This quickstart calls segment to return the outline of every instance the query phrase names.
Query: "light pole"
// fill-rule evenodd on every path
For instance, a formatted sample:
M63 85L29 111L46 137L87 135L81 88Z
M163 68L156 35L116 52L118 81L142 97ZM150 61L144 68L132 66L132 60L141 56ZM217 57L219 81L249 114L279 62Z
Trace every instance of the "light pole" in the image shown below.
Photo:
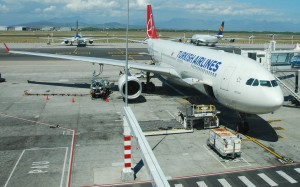
M126 35L126 58L125 73L126 78L125 79L126 82L125 87L125 105L127 108L128 104L128 35L129 19L129 0L127 0L127 20Z

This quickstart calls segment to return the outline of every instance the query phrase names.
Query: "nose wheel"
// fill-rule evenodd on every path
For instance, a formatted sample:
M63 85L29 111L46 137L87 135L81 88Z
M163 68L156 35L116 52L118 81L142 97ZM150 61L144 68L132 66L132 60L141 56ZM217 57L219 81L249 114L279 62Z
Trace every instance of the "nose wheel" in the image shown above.
M249 125L247 121L247 114L245 113L238 113L239 119L239 121L237 123L237 132L242 133L247 133L249 130Z

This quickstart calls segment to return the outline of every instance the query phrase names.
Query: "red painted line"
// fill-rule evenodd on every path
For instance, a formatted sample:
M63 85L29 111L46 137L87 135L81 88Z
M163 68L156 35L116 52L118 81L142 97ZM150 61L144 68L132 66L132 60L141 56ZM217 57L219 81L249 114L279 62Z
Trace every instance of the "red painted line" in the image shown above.
M126 159L130 159L131 158L131 154L125 154L124 157Z
M124 150L131 150L131 145L126 145L125 147L124 145Z
M249 168L238 170L231 170L223 172L215 172L203 174L187 176L176 177L172 177L172 180L188 178L198 177L202 177L215 175L219 175L233 173L241 172L246 171L251 171L255 170L264 169L272 168L282 166L295 165L300 164L299 162L294 162L294 163L282 165L278 164L277 165L265 166L261 166L253 168Z
M129 185L140 184L152 182L150 180L146 180L144 181L128 182L115 183L111 184L97 184L90 186L80 186L83 187L98 187L113 186L118 186L122 185L121 186L125 185Z
M73 133L73 135L71 147L71 152L69 165L70 165L69 169L68 184L67 182L68 186L69 187L71 186L72 173L72 169L74 157L74 150L76 138L76 131L71 129L66 128L59 126L58 127L54 125L49 124L41 122L37 122L37 121L30 120L23 118L8 115L1 112L0 111L0 115L6 117L20 120L30 122L37 124L46 126L51 127L55 126L57 128L66 130L74 132Z
M131 163L124 163L124 167L127 168L131 168Z
M124 141L130 141L131 140L131 136L124 136Z
M72 174L74 155L74 148L76 140L76 130L73 130L73 135L71 149L72 149L71 154L70 158L71 156L71 158L69 170L68 183L68 187L71 187Z

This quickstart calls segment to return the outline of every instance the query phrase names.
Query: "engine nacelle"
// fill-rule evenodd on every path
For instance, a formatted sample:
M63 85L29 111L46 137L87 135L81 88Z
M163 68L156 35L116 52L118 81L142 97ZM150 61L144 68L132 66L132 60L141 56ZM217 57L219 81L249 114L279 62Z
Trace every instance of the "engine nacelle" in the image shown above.
M70 42L68 40L64 40L64 43L67 44Z
M137 77L132 76L128 76L128 99L133 99L137 98L141 95L142 91L142 87L141 83ZM118 82L118 86L119 90L124 98L125 96L125 91L126 75L124 74L123 76L122 74Z
M93 44L93 40L89 40L89 44Z
M235 39L231 39L229 40L231 43L235 42Z

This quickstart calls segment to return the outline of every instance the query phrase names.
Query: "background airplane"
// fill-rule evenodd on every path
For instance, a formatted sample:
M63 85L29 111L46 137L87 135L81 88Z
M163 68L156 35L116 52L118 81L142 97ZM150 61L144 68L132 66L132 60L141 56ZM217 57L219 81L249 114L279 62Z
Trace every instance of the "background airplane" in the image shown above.
M158 74L177 81L190 85L224 105L239 112L241 117L241 122L238 122L240 131L247 131L249 128L245 119L246 113L254 114L271 113L283 105L283 94L273 75L258 63L252 59L244 57L240 55L223 52L218 51L204 47L199 47L171 41L159 39L156 30L152 13L151 5L147 5L147 35L149 38L147 41L149 54L152 58L155 65L140 64L130 61L128 67ZM100 58L53 54L18 51L11 50L4 44L7 50L11 53L57 58L96 63L103 65L111 65L125 67L124 60L116 60ZM128 99L134 99L140 96L142 92L142 85L140 80L136 76L128 75ZM125 95L125 74L120 76L118 84L119 90L124 97ZM150 77L147 77L146 85L151 86L155 85L150 82Z
M221 24L221 25L217 34L218 35L210 35L198 34L194 34L190 39L190 43L197 45L209 45L213 46L217 43L218 43L219 38L223 38L224 22L224 20Z
M79 33L78 21L77 19L76 26L76 33L73 37L67 38L47 38L49 39L58 40L62 40L64 41L60 44L74 45L81 46L86 46L89 42L89 44L93 44L93 43L95 39L86 37L83 37L81 33Z

